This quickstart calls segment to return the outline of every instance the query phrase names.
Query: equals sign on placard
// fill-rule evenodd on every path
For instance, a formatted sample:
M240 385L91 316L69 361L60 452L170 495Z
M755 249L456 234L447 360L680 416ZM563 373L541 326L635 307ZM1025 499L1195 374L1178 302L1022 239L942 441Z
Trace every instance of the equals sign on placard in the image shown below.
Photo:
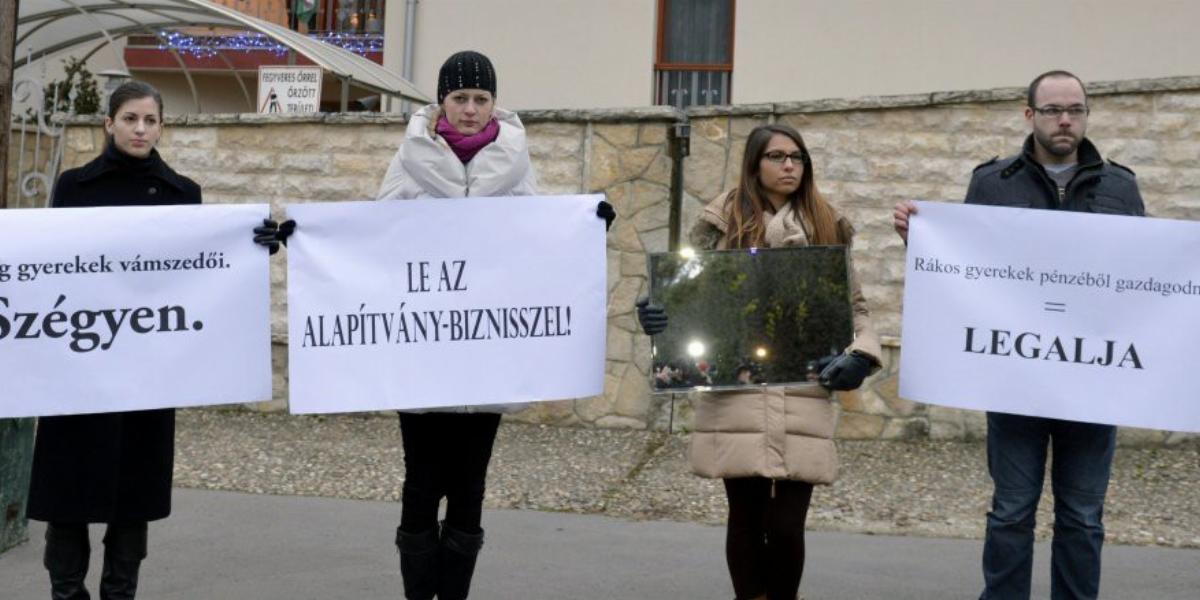
M1044 310L1048 312L1053 312L1066 313L1066 307L1065 303L1053 302L1044 302Z

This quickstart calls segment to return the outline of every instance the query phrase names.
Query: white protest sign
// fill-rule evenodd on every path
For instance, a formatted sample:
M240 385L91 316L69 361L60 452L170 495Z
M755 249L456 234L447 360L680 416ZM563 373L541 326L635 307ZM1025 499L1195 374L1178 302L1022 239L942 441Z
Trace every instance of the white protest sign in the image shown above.
M904 302L900 394L908 399L948 406L1099 423L1184 431L1200 431L1200 389L1195 376L1195 332L1200 331L1200 263L1190 258L1200 256L1200 223L1159 219L1027 209L921 202L910 222Z
M258 100L257 105L259 113L315 113L320 111L320 104L322 81L322 68L314 66L260 66L258 74Z
M0 210L0 417L13 417L107 412L259 401L271 398L268 253L252 241L251 230L269 213L266 205L176 206Z
M286 211L298 224L288 248L290 409L294 413L321 413L519 402L582 397L602 393L604 377L606 322L606 258L604 221L594 214L601 196L565 196L418 200L289 205Z

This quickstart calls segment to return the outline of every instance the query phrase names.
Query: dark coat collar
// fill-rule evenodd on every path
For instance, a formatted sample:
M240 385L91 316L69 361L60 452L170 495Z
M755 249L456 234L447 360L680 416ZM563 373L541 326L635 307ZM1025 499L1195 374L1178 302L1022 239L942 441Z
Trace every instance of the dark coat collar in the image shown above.
M98 157L81 168L78 181L83 182L93 180L112 172L142 173L155 177L182 192L188 190L181 177L170 168L162 159L156 149L152 148L150 154L147 158L141 159L130 156L122 152L109 142L102 153Z
M1103 162L1102 158L1098 150L1090 140L1084 137L1078 147L1078 168L1083 169L1091 168L1102 166ZM1033 136L1031 133L1026 139L1023 146L1022 157L1026 162L1033 164L1038 164L1035 158L1034 151L1034 141Z

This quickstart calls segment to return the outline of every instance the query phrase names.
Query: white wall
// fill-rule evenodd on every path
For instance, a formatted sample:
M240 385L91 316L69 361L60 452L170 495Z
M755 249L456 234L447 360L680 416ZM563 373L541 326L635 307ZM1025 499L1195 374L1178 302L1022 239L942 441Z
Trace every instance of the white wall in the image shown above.
M737 5L732 99L735 104L1023 86L1039 73L1055 68L1070 69L1086 81L1200 75L1200 36L1195 33L1200 20L1200 2L1188 0L1003 0L740 0Z
M606 0L598 2L583 0L421 0L417 5L413 84L432 97L436 97L436 76L441 65L451 53L469 48L488 55L497 70L499 105L510 109L627 107L651 104L657 7L653 0ZM405 0L389 0L384 64L399 73L402 62Z

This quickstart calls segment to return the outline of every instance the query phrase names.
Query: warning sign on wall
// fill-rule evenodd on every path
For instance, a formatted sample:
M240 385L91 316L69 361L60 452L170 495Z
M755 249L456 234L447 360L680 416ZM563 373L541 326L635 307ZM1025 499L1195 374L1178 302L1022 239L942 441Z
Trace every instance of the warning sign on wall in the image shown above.
M319 111L322 79L322 68L313 66L260 66L258 73L258 100L257 105L259 113L314 113Z

